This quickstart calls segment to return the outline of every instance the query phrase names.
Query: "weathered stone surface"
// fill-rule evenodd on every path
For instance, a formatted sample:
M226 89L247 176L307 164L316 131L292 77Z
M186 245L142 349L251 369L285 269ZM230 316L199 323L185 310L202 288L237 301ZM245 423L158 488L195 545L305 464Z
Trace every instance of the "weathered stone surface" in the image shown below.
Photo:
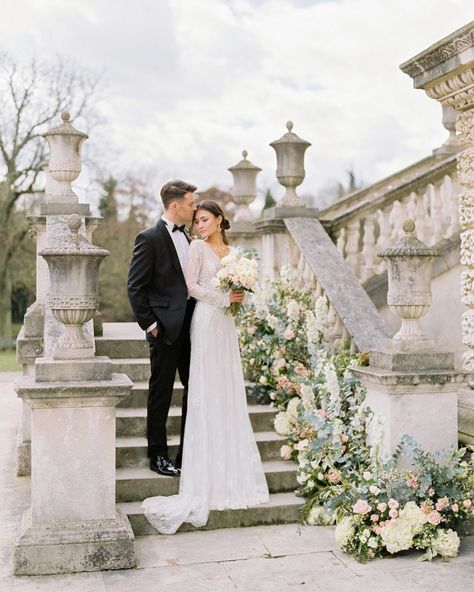
M332 305L360 351L368 351L378 349L385 349L392 334L391 330L381 318L374 305L361 285L350 269L318 220L305 218L286 218L285 223L293 239L303 254L306 260Z
M20 330L20 332L17 338L16 347L16 355L18 363L29 365L34 364L36 359L43 354L44 348L44 341L43 337L25 337L25 325Z
M37 382L56 382L60 381L67 382L74 382L111 380L113 368L110 359L104 356L98 356L90 359L78 360L52 360L49 358L40 358L36 361L35 374Z
M377 446L381 456L390 455L394 453L403 435L411 436L424 451L435 452L457 447L457 394L466 388L468 377L465 373L452 370L435 370L420 372L394 372L370 366L354 368L353 372L361 381L367 390L365 403L375 414L368 428L368 441Z
M458 418L459 440L465 444L470 444L474 443L474 391L470 389L469 390L461 391L458 396Z
M451 352L440 352L433 350L429 350L425 352L415 351L409 353L397 351L371 351L369 354L369 366L391 371L399 371L403 372L429 370L450 370L454 369L454 354Z
M40 575L110 570L115 569L130 569L136 566L134 546L134 536L128 518L116 507L116 516L109 520L93 520L86 522L62 521L45 523L44 525L33 525L29 510L25 513L19 537L16 542L14 552L14 574L19 575Z
M78 203L74 204L68 203L56 203L40 203L40 214L46 216L52 216L76 214L89 217L91 214L90 205L86 203Z

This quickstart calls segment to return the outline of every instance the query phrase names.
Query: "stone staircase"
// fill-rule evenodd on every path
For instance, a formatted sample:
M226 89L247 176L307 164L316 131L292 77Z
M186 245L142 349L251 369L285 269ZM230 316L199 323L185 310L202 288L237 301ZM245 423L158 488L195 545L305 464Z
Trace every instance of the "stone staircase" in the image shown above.
M105 355L111 358L117 373L126 373L135 384L131 394L117 409L116 434L116 501L129 518L135 535L156 534L145 518L140 506L143 499L156 495L171 495L178 492L179 480L160 476L148 469L146 434L146 408L149 371L148 346L137 326L132 323L105 323L103 337L96 337L97 355ZM294 522L298 520L298 509L304 501L293 493L296 487L296 463L281 460L279 453L283 440L273 429L275 410L268 406L256 405L249 398L248 407L251 421L262 460L270 492L270 503L245 510L212 511L206 529ZM176 381L168 422L168 430L171 459L175 456L178 444L181 415L181 405L182 385ZM185 524L180 530L193 530L192 526Z

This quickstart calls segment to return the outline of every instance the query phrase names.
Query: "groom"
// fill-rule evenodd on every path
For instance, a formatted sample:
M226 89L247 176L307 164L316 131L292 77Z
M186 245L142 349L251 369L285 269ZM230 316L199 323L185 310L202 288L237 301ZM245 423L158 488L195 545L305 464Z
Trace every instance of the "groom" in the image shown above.
M190 341L189 330L195 302L188 294L183 272L187 259L190 239L185 228L191 224L196 207L194 193L197 187L180 180L167 182L161 189L161 197L164 208L163 216L156 226L142 231L136 238L127 284L130 301L138 323L145 332L150 348L151 376L149 383L147 414L148 455L150 459L150 469L162 475L178 476L180 472L186 414L190 356ZM169 458L167 442L166 423L171 402L176 370L184 387L179 451L174 464Z

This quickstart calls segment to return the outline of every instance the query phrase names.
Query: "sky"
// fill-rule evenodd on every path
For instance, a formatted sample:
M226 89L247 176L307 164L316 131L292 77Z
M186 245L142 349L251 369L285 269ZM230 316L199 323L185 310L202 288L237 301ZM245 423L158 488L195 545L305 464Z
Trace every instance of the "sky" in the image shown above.
M240 161L243 148L252 162L263 169L257 180L260 197L269 186L278 199L285 191L275 180L276 157L269 143L284 135L288 119L294 121L294 132L312 144L305 154L306 177L298 193L315 196L336 180L344 180L347 169L354 170L357 178L369 184L432 153L449 135L442 126L440 105L412 86L412 80L398 69L400 64L474 18L473 0L44 0L3 0L0 24L0 46L19 59L62 55L104 74L105 97L97 106L106 122L87 143L95 143L112 175L148 169L152 171L156 187L176 176L195 183L201 191L214 184L226 190L233 185L228 168ZM85 132L79 120L74 124Z

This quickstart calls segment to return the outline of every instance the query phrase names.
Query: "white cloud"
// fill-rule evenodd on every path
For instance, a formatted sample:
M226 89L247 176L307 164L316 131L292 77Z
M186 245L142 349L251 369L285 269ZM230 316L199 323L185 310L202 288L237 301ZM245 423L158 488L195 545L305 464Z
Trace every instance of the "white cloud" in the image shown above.
M22 0L3 4L0 34L5 46L18 55L63 53L97 69L107 68L110 87L103 109L109 121L106 135L100 134L106 159L109 145L117 146L122 154L120 167L155 166L159 182L177 175L196 182L202 189L214 183L229 186L232 178L226 169L240 160L241 148L247 148L251 160L264 169L259 178L260 188L275 184L275 156L268 144L284 134L287 119L295 121L294 131L313 144L307 151L306 177L301 193L316 193L330 178L341 178L350 166L367 181L373 181L427 155L444 141L447 133L442 127L440 106L412 87L410 79L398 70L399 64L469 21L472 16L472 0L391 0L349 0L313 2L306 0L170 0L108 1L80 0ZM115 160L109 164L112 173L117 164Z

